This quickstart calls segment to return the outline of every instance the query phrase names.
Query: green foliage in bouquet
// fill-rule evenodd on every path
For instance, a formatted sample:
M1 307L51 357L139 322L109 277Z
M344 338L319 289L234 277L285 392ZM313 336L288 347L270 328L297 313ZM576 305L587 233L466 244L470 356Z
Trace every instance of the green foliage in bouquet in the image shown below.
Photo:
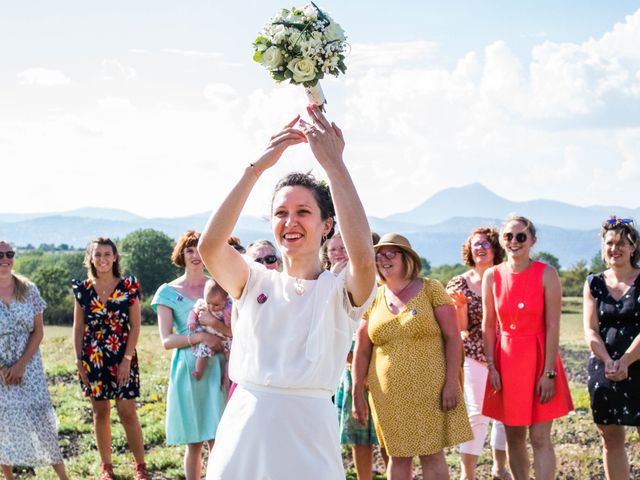
M327 13L322 11L312 2L301 9L295 8L279 10L263 29L253 43L255 51L253 59L264 66L278 83L287 80L294 84L301 84L307 87L313 87L327 74L337 76L346 72L345 58L346 38L344 31Z

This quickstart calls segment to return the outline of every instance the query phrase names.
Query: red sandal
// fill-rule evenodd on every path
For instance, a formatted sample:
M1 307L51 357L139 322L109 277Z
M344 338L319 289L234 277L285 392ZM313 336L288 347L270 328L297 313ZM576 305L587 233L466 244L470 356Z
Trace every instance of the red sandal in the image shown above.
M146 468L146 464L144 463L139 463L141 464L136 464L135 471L135 480L151 480L151 478Z
M102 463L101 466L101 473L100 480L115 480L114 476L113 465L109 463Z

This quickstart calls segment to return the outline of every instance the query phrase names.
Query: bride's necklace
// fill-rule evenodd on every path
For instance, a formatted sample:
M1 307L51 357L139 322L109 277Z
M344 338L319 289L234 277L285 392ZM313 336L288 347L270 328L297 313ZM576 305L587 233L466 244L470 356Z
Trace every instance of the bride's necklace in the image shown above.
M294 289L296 294L300 296L304 295L305 291L305 286L304 279L298 278L294 278Z

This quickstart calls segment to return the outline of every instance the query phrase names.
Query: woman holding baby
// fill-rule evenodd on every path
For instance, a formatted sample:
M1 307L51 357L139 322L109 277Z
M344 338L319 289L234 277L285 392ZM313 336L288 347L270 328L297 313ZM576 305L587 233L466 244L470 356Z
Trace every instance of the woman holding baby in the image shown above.
M184 461L185 477L189 480L201 478L202 464L201 455L204 442L212 449L217 427L225 405L226 394L223 384L225 362L223 353L225 338L200 328L190 330L188 324L189 317L199 299L204 298L205 284L212 281L204 274L204 265L196 248L200 234L189 229L178 240L171 257L173 264L184 269L184 274L171 282L160 286L153 299L152 306L157 311L161 341L166 349L174 349L171 366L167 398L166 431L166 442L170 445L186 444ZM200 325L212 326L217 330L224 330L224 323L216 319L207 308L196 309ZM197 358L195 354L199 344L208 347L214 354L204 358L207 362L201 370L196 368Z

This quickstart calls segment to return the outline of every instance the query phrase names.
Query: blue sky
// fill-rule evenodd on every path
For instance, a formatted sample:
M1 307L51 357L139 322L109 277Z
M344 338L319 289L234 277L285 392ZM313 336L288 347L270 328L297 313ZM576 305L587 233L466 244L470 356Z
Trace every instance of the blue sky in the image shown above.
M511 200L551 198L581 205L600 204L639 207L637 189L640 175L640 2L551 1L377 2L331 0L319 3L345 28L351 48L346 77L323 81L330 116L344 128L348 143L345 156L370 215L383 215L410 209L440 189L478 181ZM256 157L272 132L303 108L306 100L298 87L275 85L264 71L251 61L251 40L277 8L289 5L272 1L221 2L115 1L5 2L0 12L0 158L12 165L14 180L0 190L1 212L62 211L82 206L123 208L147 216L174 216L214 209L246 164ZM266 214L270 190L279 176L291 170L316 168L307 150L300 145L261 180L247 206L247 213Z

